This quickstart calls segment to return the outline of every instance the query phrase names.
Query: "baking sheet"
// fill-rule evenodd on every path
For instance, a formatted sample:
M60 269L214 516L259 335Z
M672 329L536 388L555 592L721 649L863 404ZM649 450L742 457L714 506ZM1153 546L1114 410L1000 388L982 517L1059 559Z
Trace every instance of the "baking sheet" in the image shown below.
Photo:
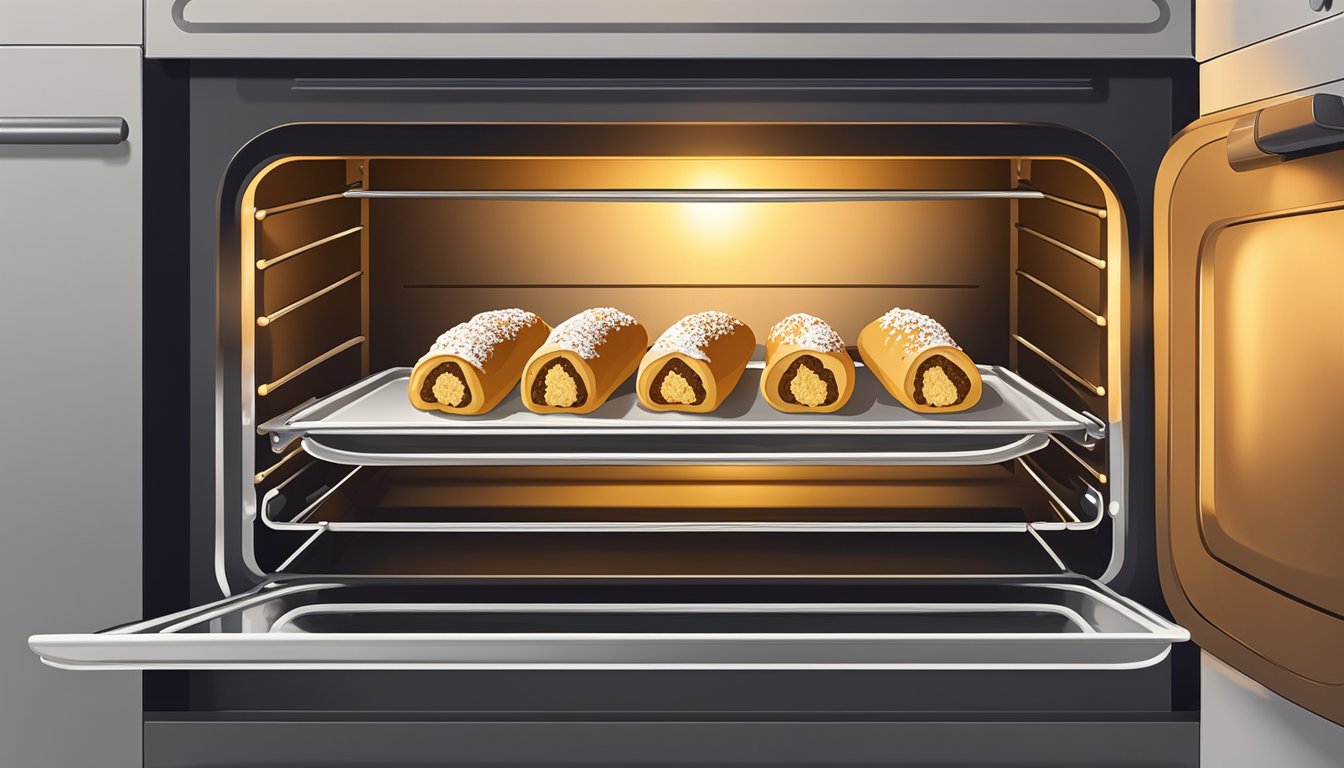
M1064 435L1083 445L1102 436L1103 427L1097 420L1072 410L1011 372L998 366L980 366L984 394L976 407L956 413L932 414L912 412L893 399L875 378L859 367L854 395L842 409L828 414L797 414L775 411L758 392L762 365L754 361L720 409L707 414L648 411L638 403L632 376L602 407L590 414L536 414L526 409L515 391L491 412L473 417L421 411L411 406L407 393L411 368L393 368L371 376L346 389L303 406L262 426L277 453L301 437L311 454L344 464L744 463L836 463L982 464L1008 460L1043 447L1048 434Z

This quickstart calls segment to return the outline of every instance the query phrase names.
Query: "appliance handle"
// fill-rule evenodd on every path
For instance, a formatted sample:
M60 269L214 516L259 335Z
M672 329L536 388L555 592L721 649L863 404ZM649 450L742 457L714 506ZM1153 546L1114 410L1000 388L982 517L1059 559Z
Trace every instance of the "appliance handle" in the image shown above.
M1253 114L1244 116L1235 123L1228 136L1228 162L1234 170L1244 171L1275 164L1292 159L1326 152L1344 146L1344 97L1332 94L1319 93L1264 108Z
M129 128L125 118L112 116L87 116L83 117L0 117L0 145L117 145L125 142L129 134Z

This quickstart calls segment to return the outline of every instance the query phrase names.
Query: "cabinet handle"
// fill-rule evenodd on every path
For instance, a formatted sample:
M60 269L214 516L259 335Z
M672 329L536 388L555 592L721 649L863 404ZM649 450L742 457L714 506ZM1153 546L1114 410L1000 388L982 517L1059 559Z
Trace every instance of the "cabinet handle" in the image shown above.
M0 117L0 145L114 145L123 143L130 134L126 119L119 117Z

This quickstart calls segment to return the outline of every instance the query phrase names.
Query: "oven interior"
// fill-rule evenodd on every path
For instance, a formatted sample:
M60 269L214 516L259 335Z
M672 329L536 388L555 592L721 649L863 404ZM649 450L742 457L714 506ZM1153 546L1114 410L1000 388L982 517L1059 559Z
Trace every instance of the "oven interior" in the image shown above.
M223 481L241 490L243 557L255 574L504 578L995 576L1073 572L1105 580L1121 566L1125 520L1126 219L1112 188L1082 161L1067 157L902 152L876 155L723 154L691 135L656 154L609 154L599 145L566 154L400 155L287 155L258 166L236 201L238 261L220 260L237 289L237 356L243 424L240 471ZM774 321L797 311L822 316L852 345L864 324L896 305L913 308L939 319L978 364L1003 366L1063 405L1097 420L1105 435L1082 443L1052 434L1041 449L1001 462L971 465L697 463L693 457L720 439L710 434L688 441L688 460L673 466L555 466L506 458L527 444L506 444L496 466L361 465L316 459L297 441L278 451L263 425L386 369L412 365L441 332L483 310L517 306L536 312L552 325L584 308L608 305L630 312L655 336L685 313L718 308L745 321L761 341ZM784 193L778 201L700 201L694 194L722 190ZM797 192L893 191L891 198L791 200ZM665 199L622 199L618 191L657 192ZM574 192L610 191L611 199L574 199Z

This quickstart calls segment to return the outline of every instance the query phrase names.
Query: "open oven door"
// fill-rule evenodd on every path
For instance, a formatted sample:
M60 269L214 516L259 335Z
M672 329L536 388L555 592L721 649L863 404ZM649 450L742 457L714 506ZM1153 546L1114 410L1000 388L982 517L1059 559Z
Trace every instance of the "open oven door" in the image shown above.
M1061 574L1030 577L970 579L903 579L863 585L721 584L695 586L591 584L485 585L436 580L278 578L239 595L181 613L92 634L33 635L29 646L49 665L70 669L533 669L1137 669L1160 663L1188 633L1088 578Z
M1344 724L1344 518L1340 495L1339 436L1344 433L1344 410L1335 398L1335 383L1344 380L1344 250L1344 98L1319 94L1275 99L1212 115L1192 125L1175 140L1161 168L1156 189L1155 246L1156 501L1159 561L1163 590L1175 618L1206 652L1289 700L1336 723Z

